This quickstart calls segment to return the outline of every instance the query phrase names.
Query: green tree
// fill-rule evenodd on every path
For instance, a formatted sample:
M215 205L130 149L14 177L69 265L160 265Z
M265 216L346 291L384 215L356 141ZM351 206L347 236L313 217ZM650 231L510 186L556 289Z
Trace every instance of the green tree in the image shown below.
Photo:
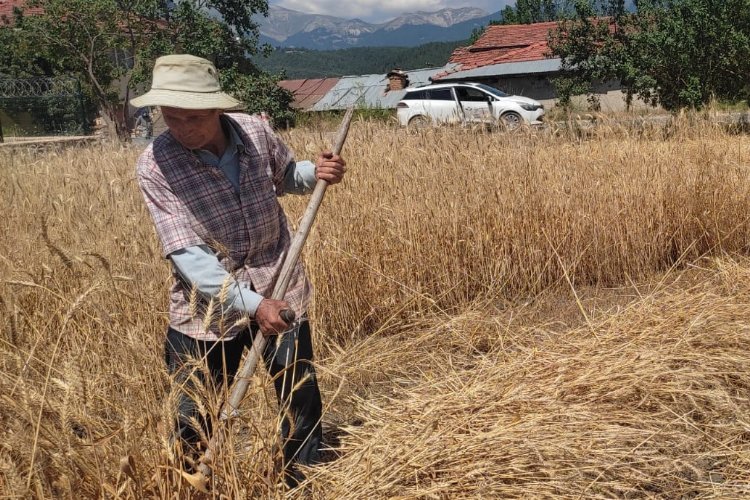
M750 0L676 0L664 1L644 0L639 3L639 15L633 16L625 26L627 35L622 53L620 73L634 93L645 99L671 109L690 107L699 108L714 98L735 101L750 98Z
M280 48L273 51L266 57L257 57L253 58L259 67L268 72L275 74L283 72L289 79L306 78L321 78L348 75L360 75L385 73L397 67L403 70L412 70L421 68L443 66L457 46L465 45L466 41L454 41L452 42L434 42L415 47L357 47L327 51L321 51L309 49L290 49Z
M73 74L86 82L98 106L117 126L122 122L117 119L118 90L114 86L115 81L124 74L125 68L119 65L113 55L124 46L120 12L115 2L107 0L33 0L28 2L29 7L40 7L44 9L42 14L27 17L24 22L16 27L35 44L40 56L49 66L53 74ZM117 130L120 135L125 136L126 131L118 126Z
M164 2L160 0L149 0L144 3L151 5L149 15L161 27L149 35L148 43L135 48L132 52L136 55L132 77L132 84L142 84L149 81L154 60L159 56L171 53L188 53L211 60L220 71L224 89L245 103L247 112L267 112L276 123L289 123L292 117L291 104L293 97L291 93L277 86L282 73L271 75L261 70L252 60L253 56L266 55L270 52L270 47L259 45L258 27L251 17L255 14L267 15L267 0L184 0L172 6L172 2ZM141 7L134 9L137 18L144 12ZM145 0L131 0L138 4Z
M279 77L264 73L255 73L251 74L243 73L236 68L232 68L221 72L222 87L230 91L234 96L245 104L245 110L250 113L258 113L265 112L272 118L273 123L281 127L286 127L294 123L294 113L291 107L293 100L293 94L278 85Z
M178 2L167 0L28 0L28 7L41 7L44 13L20 19L12 28L1 28L0 40L10 39L15 49L3 67L21 69L29 59L35 62L37 68L44 66L47 73L76 75L86 82L98 106L110 119L121 137L126 137L128 128L126 108L120 100L120 88L127 89L126 98L133 87L148 83L155 58L162 55L178 52L189 53L211 59L220 70L243 77L226 81L228 91L252 100L263 97L260 93L268 90L262 83L270 79L252 64L250 57L264 49L258 45L258 28L252 17L256 14L267 14L267 0L182 0Z
M560 20L557 31L553 31L550 37L551 54L562 59L562 73L553 81L556 88L560 104L567 107L574 95L588 95L594 107L598 105L593 89L596 82L605 81L616 77L619 71L618 65L621 57L620 32L612 34L611 26L622 20L620 15L613 20L606 18L596 18L597 13L594 3L587 0L579 0L574 4L572 16Z
M750 98L750 14L750 0L639 0L636 13L627 13L622 9L606 21L594 19L596 13L590 2L578 0L573 17L560 23L560 32L551 41L551 53L563 59L563 75L555 81L562 104L567 103L572 95L591 94L593 82L617 78L622 84L629 103L635 95L654 105L660 105L670 110L688 107L699 108L713 99L736 101Z
M39 46L35 42L35 38L31 29L25 29L24 24L25 20L20 9L15 9L12 19L0 20L0 62L0 76L20 78L52 74L51 63Z
M555 21L574 15L576 11L576 7L579 2L575 0L518 0L514 6L508 5L501 11L502 17L500 21L493 21L489 24L526 24ZM626 11L625 0L590 0L585 3L595 15L606 16L620 16Z
M36 133L82 133L86 131L86 124L96 116L96 107L91 89L86 85L76 85L68 80L53 79L46 83L39 83L39 90L44 92L37 96L22 96L0 99L0 105L4 111L10 114L29 113L33 118ZM44 44L40 44L34 30L24 25L28 20L21 15L21 11L16 9L11 19L0 20L0 78L31 79L42 77L53 77L58 74L59 62L56 58L51 56Z
M557 20L560 13L564 7L564 3L556 0L517 0L515 6L507 6L501 11L502 15L502 24L527 24Z
M468 41L468 45L472 45L476 43L482 36L485 32L486 31L486 27L478 27L473 29ZM491 20L490 25L491 25L495 22Z

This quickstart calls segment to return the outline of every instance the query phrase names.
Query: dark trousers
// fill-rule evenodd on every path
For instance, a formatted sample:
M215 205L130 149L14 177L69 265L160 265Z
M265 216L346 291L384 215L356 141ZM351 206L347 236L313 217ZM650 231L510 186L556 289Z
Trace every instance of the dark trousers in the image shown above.
M293 468L294 463L309 465L317 462L322 438L321 416L322 410L321 398L312 362L313 354L309 322L302 321L280 336L269 337L263 356L266 367L273 380L279 404L281 419L281 436L283 444L284 465L288 482L293 484L301 477ZM196 340L169 327L165 347L165 357L169 371L180 388L178 396L178 413L175 425L176 437L181 441L184 451L196 454L201 440L200 431L195 425L197 421L203 428L204 435L210 436L211 429L210 418L203 418L198 410L200 403L195 400L196 379L201 385L215 390L231 384L238 369L244 349L251 347L253 335L259 334L255 328L246 330L232 340L209 342ZM204 364L205 370L196 368L195 361Z

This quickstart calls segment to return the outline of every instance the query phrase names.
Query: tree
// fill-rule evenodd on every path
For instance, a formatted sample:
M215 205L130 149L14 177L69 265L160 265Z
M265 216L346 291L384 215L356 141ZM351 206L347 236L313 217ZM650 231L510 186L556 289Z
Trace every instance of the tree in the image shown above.
M639 2L639 15L632 18L626 27L629 34L623 52L622 73L632 91L643 98L660 104L668 109L688 107L699 108L715 98L733 101L750 98L750 0L682 0L660 1L648 0Z
M594 83L619 77L620 48L620 33L611 29L621 20L621 16L610 18L598 18L594 3L587 0L579 0L574 4L572 16L561 20L558 25L558 30L552 32L550 39L551 54L562 59L562 74L553 80L561 106L568 106L572 97L578 95L588 95L593 107L598 107L598 102L593 91Z
M573 15L578 4L577 0L517 0L515 6L508 5L501 12L501 20L491 21L490 24L526 24L555 21ZM626 11L626 0L591 0L586 2L587 7L593 12L602 16L613 16L620 15Z
M255 14L267 14L267 0L184 0L176 4L159 0L128 0L133 4L132 17L136 22L145 15L159 25L159 29L150 31L147 43L134 45L132 51L135 55L133 71L131 75L131 85L146 84L150 79L154 61L157 57L171 53L188 53L211 60L220 71L224 89L246 104L247 111L254 112L265 111L278 123L288 122L291 114L290 105L293 100L291 93L275 86L280 75L269 75L260 70L251 60L251 56L267 52L271 48L258 46L259 34L257 25L251 17ZM131 22L129 26L135 31L133 38L137 40L139 36L137 29L141 26Z
M178 2L167 0L28 0L28 6L43 9L41 14L27 17L0 36L16 40L19 48L24 40L30 49L16 54L17 61L28 57L31 46L50 71L57 74L74 74L85 80L101 110L109 117L121 137L126 137L128 129L126 108L119 98L119 87L126 89L126 100L132 88L149 82L154 60L159 56L175 52L189 53L212 60L220 70L244 77L226 81L228 92L240 93L247 99L253 99L268 88L256 83L270 78L252 64L250 57L265 49L258 46L259 32L252 16L256 14L267 15L267 0L182 0Z
M257 57L253 59L262 70L275 74L283 72L287 78L322 78L349 75L360 75L386 73L398 67L405 71L422 68L443 65L457 47L465 45L466 41L455 41L451 42L434 42L415 47L356 47L326 51L321 51L310 49L288 49L280 48L271 52L268 57Z
M615 78L621 82L629 103L635 95L654 105L660 105L670 110L688 107L699 108L714 99L737 101L750 98L750 84L747 76L750 72L750 0L639 0L636 13L629 13L622 9L605 22L594 18L595 12L588 1L578 0L573 18L560 23L560 32L551 41L552 54L563 59L563 74L555 83L562 103L567 103L572 95L591 93L593 82Z
M50 66L51 62L41 48L35 42L32 29L26 29L24 25L25 19L20 10L15 9L13 19L7 20L5 24L0 20L0 62L0 76L20 78L51 74L52 70Z
M557 0L517 0L515 7L508 5L502 11L502 24L527 24L557 20L559 15L563 9L566 2L562 2Z
M22 93L14 97L7 97L0 100L3 110L10 114L28 113L32 116L36 133L85 133L86 125L96 116L96 108L90 87L74 83L71 79L48 78L57 76L58 60L47 51L47 47L39 43L34 30L24 25L28 20L22 16L20 10L16 10L12 18L4 20L7 24L0 24L0 68L0 78L6 79L37 80L33 82L13 82L8 84L11 89L15 83L16 88L30 90L29 94ZM38 77L49 77L43 80ZM34 94L34 89L40 93Z
M267 113L276 125L285 128L294 122L294 114L291 108L293 100L293 94L279 86L277 77L266 73L249 74L243 73L236 68L232 68L221 72L222 87L226 89L245 105L245 110L250 113Z
M123 48L124 42L119 9L115 2L108 0L31 0L28 6L44 8L43 13L26 18L18 28L36 44L37 49L54 74L74 74L86 82L98 106L115 124L118 135L125 136L126 131L121 128L121 121L117 119L118 90L112 84L125 73L125 68L119 65L112 55Z

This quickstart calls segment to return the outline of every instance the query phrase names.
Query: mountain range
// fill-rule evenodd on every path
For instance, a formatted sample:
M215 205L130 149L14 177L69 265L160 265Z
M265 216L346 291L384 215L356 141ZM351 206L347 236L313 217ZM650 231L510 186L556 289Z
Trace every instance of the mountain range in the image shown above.
M260 43L267 43L275 47L291 47L321 50L331 50L355 47L373 47L394 46L411 47L421 45L429 42L463 40L469 38L473 30L487 25L492 19L500 19L500 13L489 14L481 9L469 7L453 9L448 8L433 12L422 12L406 13L385 23L375 24L358 19L347 19L325 15L308 14L272 5L269 9L268 17L258 18L261 36Z

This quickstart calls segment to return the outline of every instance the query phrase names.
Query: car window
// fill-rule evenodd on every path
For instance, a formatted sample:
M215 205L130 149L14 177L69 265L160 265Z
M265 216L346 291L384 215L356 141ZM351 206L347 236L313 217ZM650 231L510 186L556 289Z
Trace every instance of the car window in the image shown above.
M443 88L441 89L433 89L429 90L429 99L434 100L446 100L450 101L454 100L450 88Z
M421 100L426 99L426 91L424 90L421 90L417 91L411 91L406 94L404 98L404 99L415 100Z
M508 97L508 94L494 87L489 86L484 84L478 84L478 88L479 87L492 94L499 97Z
M478 89L470 87L456 87L457 96L460 101L481 102L487 102L489 96L484 92Z

